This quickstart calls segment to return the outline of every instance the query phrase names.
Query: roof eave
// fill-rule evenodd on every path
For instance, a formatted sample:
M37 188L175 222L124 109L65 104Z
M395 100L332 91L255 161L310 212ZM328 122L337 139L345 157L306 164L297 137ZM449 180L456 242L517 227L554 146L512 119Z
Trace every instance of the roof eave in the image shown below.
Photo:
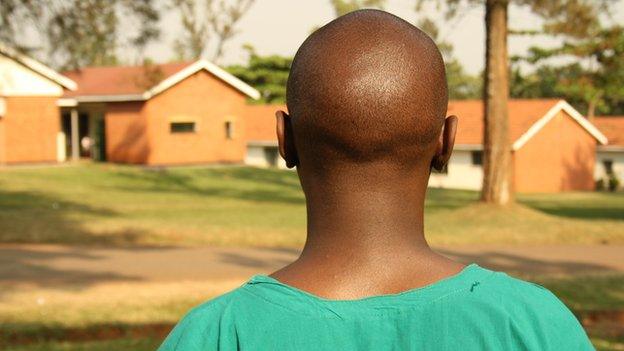
M0 43L0 52L3 53L7 56L12 58L33 71L71 91L75 91L78 87L76 82L60 74L52 69L41 63L6 46Z
M84 103L107 102L122 102L143 101L147 100L144 94L122 94L120 95L86 95L71 97L66 98L69 99L73 99L79 103Z
M148 99L170 88L181 81L203 69L216 76L220 79L244 94L257 101L261 96L260 92L255 89L236 77L210 62L202 59L197 61L178 72L167 78L155 86L145 92L144 96Z

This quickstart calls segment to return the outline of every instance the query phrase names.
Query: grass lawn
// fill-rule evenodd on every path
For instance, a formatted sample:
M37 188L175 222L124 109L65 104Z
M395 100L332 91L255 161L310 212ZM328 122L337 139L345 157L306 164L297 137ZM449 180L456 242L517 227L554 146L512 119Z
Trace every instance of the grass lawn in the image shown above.
M65 341L57 342L46 342L24 345L8 347L2 350L9 351L109 351L113 350L118 351L154 351L160 344L160 340L155 338L123 338L113 340L78 342L69 342Z
M304 200L295 172L243 167L148 169L107 164L86 164L75 166L0 169L0 243L53 243L116 246L165 245L207 245L300 247L305 239L305 211ZM30 289L0 286L0 349L13 351L154 350L171 326L193 305L238 286L239 281L161 283L135 282ZM519 195L519 204L506 208L479 204L477 192L431 189L428 196L426 229L429 240L433 245L482 244L587 244L624 243L624 193L584 193ZM604 310L624 310L624 274L562 277L526 277L549 288L582 317ZM621 328L613 335L611 326L589 325L588 330L599 350L623 350L624 344Z
M52 243L118 245L208 245L300 247L305 236L305 213L304 200L295 172L242 167L204 168L178 168L155 170L106 164L86 164L77 166L33 168L14 168L0 170L0 242L23 243ZM431 243L437 245L478 243L533 244L577 243L624 243L624 193L587 193L520 195L519 204L508 208L498 208L477 203L478 193L469 191L431 189L428 194L426 231Z

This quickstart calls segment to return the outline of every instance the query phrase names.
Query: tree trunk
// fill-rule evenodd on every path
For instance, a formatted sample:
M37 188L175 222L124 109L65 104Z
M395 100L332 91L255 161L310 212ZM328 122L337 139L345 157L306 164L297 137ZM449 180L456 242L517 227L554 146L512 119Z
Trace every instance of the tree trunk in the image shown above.
M595 99L591 98L588 104L587 120L593 121L595 115L596 103Z
M513 201L512 185L511 150L508 128L508 106L509 88L507 38L507 22L508 0L486 0L486 66L484 88L484 149L483 168L484 174L481 198L483 202L498 204L506 204Z

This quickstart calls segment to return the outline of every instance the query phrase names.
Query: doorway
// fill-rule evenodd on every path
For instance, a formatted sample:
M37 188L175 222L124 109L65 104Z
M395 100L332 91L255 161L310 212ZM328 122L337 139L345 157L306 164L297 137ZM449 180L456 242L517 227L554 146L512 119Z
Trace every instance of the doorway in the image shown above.
M78 150L79 159L91 159L95 161L102 162L106 160L105 135L105 123L103 114L99 113L78 112L78 142L76 146ZM65 136L65 154L69 160L73 154L72 134L71 111L62 113L62 131Z

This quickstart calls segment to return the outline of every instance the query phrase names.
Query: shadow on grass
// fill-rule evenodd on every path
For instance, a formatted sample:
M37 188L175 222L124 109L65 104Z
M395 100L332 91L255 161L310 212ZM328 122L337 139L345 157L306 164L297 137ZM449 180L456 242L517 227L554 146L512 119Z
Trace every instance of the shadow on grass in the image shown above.
M536 195L528 195L522 197L518 200L525 205L539 211L552 215L571 218L594 220L601 220L605 219L610 220L624 221L624 193L595 193L573 194L557 194L556 196Z
M224 168L170 169L166 168L132 169L117 171L114 175L126 180L123 184L115 187L115 189L132 192L178 193L201 196L236 199L260 202L269 202L293 204L301 204L305 202L296 173L280 170L243 167L230 167Z
M150 339L163 340L174 326L172 323L157 323L135 324L118 323L96 324L83 327L75 327L71 328L59 326L46 326L35 323L5 323L0 325L0 347L35 344L36 343L60 341L71 342L84 342L96 340L100 341L122 339L126 338L135 339Z
M84 227L84 223L88 222L89 217L114 217L120 215L116 212L105 208L98 208L37 192L0 190L0 242L9 243L77 243L111 245L115 246L132 245L139 243L142 236L141 232L130 229L115 230L93 233Z
M17 285L26 284L30 287L54 287L59 288L84 287L102 282L119 281L136 281L143 280L139 277L115 272L100 272L81 269L79 265L72 268L55 268L50 263L54 261L60 261L68 259L93 260L100 260L105 258L78 247L65 247L61 250L33 250L26 247L14 248L10 247L0 247L0 287L6 292Z
M479 200L479 193L475 191L451 189L435 188L428 188L425 205L425 210L434 210L445 209L449 210L461 208L473 204Z
M523 276L528 274L535 275L556 275L606 273L615 272L613 268L599 264L595 264L583 262L578 262L570 260L566 261L551 261L541 260L494 250L486 250L476 253L462 253L448 249L444 249L436 248L436 251L450 258L467 264L472 263L476 263L485 268Z

